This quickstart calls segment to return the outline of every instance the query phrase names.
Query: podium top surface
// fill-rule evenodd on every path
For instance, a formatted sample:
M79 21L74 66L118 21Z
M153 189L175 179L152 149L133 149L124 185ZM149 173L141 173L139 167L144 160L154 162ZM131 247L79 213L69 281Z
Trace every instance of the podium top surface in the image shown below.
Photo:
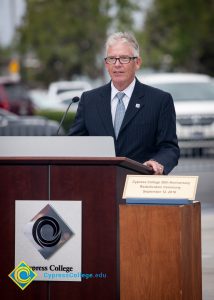
M80 165L80 166L84 165L91 166L89 165L100 166L117 166L145 175L152 175L153 171L149 168L140 163L130 159L123 157L116 157L112 158L106 157L72 157L68 158L60 157L24 157L26 158L20 157L0 157L0 165L29 165L27 164L34 165Z
M51 137L18 137L0 137L0 165L24 165L28 164L37 165L49 165L51 164L58 165L110 165L119 166L146 175L152 174L151 169L133 160L123 157L115 157L114 141L112 137L84 137L80 136L70 137L57 136Z
M114 141L112 137L108 136L68 136L6 136L4 137L0 137L0 157L67 157L115 157Z

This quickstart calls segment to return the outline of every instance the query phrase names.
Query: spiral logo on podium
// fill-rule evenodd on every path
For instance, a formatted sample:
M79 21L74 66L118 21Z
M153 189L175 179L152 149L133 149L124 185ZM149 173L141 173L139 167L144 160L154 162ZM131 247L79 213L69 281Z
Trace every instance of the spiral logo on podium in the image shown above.
M51 217L45 216L40 218L35 222L33 226L32 233L34 240L42 247L52 247L54 246L60 241L62 232L61 231L59 224L56 219L55 219ZM52 233L48 232L48 231L52 230Z
M25 225L24 232L28 239L33 243L35 247L44 258L47 259L51 256L71 238L74 234L72 230L68 226L59 214L56 212L52 206L48 204L39 212L37 214L30 222Z
M37 276L37 274L23 261L22 260L16 268L8 275L23 291Z

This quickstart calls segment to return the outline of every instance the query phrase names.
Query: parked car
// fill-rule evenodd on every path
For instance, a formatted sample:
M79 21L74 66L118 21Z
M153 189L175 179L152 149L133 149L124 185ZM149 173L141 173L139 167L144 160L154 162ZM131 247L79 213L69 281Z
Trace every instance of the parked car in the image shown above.
M84 91L81 90L77 91L70 91L64 92L59 95L59 102L63 108L64 109L66 109L71 102L72 102L73 98L77 97L81 98L81 96L83 92ZM76 112L79 104L79 102L76 102L72 104L69 110L75 112Z
M26 85L19 81L13 79L9 77L0 77L0 107L6 109L7 109L16 114L21 115L33 115L34 113L34 106L31 100L30 100L28 88L27 89Z
M41 109L46 108L46 103L50 104L48 103L52 102L47 100L49 100L48 95L48 91L44 89L30 89L29 91L29 95L32 102L34 106L36 111Z
M86 91L91 89L92 88L90 84L86 81L57 81L59 82L54 82L50 84L48 91L48 94L49 100L57 100L59 99L58 96L63 93L66 92L74 92L78 93Z
M169 92L173 96L177 119L177 133L180 147L182 148L201 149L214 147L214 79L206 75L179 73L158 73L143 76L139 78L141 82Z
M9 104L9 100L5 90L3 86L0 83L0 108L4 109L9 110L10 106Z
M3 109L0 109L0 136L52 136L57 135L58 127L59 129L59 124L57 121L49 120L43 117L37 116L19 116ZM64 135L64 131L61 127L58 135Z
M72 91L68 91L60 93L56 98L56 99L49 100L48 95L44 92L46 91L41 91L31 90L30 93L31 98L37 110L43 110L58 111L62 112L66 111L66 110L74 97L78 97L80 98L83 92L82 90ZM69 111L76 112L76 111L78 107L78 102L72 104L69 110Z

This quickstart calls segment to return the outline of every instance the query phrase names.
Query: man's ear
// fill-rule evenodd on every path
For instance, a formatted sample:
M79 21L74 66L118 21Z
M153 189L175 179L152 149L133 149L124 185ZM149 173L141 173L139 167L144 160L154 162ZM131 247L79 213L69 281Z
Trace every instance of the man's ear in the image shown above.
M139 56L136 60L136 70L140 69L140 68L142 64L142 58L140 57Z

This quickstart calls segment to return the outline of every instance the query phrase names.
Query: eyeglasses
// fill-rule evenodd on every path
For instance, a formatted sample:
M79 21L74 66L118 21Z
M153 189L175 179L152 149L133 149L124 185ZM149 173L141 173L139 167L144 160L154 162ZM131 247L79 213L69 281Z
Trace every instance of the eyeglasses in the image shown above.
M135 59L138 57L132 57L126 56L114 57L110 56L108 57L107 57L104 59L107 64L116 64L117 60L122 64L126 64L130 63L130 61Z

